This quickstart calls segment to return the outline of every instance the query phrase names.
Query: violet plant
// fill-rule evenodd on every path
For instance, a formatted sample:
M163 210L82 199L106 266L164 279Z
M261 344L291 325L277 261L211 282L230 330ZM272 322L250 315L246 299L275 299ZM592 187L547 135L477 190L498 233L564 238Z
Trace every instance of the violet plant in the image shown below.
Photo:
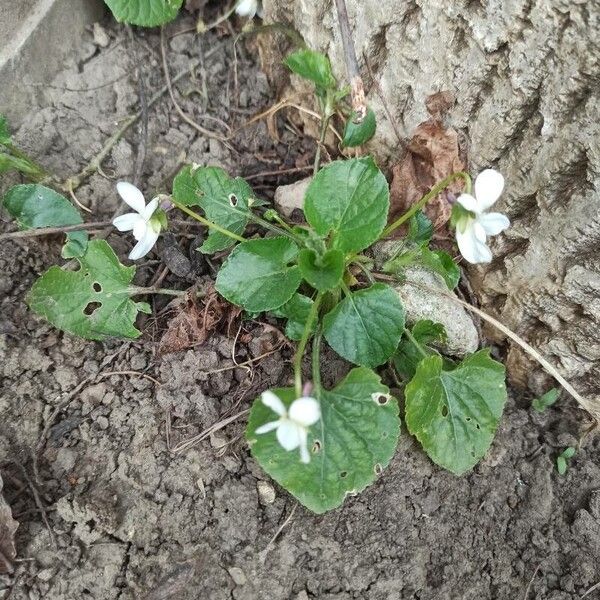
M265 471L309 509L318 514L339 506L349 494L357 494L377 478L393 457L401 430L399 402L382 381L378 369L391 365L405 385L403 417L407 428L434 462L459 476L474 467L489 449L507 398L504 366L491 358L487 348L458 361L442 356L438 348L446 335L443 327L430 320L408 324L399 292L405 266L418 263L440 275L450 290L458 284L459 268L447 253L429 248L434 228L420 209L455 180L463 180L465 190L452 209L459 248L469 262L483 262L492 259L485 241L509 225L503 214L485 212L500 195L504 183L501 174L487 169L475 179L475 196L471 195L471 177L465 172L454 173L439 183L404 215L388 225L389 185L371 156L333 161L321 168L317 157L314 175L304 198L305 225L291 224L260 200L246 181L214 166L186 165L174 178L171 194L153 198L147 205L140 190L123 181L116 186L123 200L135 211L113 220L118 231L132 231L137 243L129 257L136 260L151 251L173 212L180 211L207 226L209 234L198 250L206 255L230 251L219 270L214 287L222 297L253 315L264 313L285 321L285 334L297 343L293 364L294 386L267 390L253 402L245 435L252 454ZM78 238L68 240L62 255L79 261L79 270L53 266L35 282L27 298L30 308L60 330L88 339L102 340L113 336L135 338L141 335L135 324L139 312L151 312L148 303L135 299L147 295L150 290L132 285L136 266L123 266L106 240L89 238L82 230ZM296 73L314 83L325 129L330 116L341 110L347 117L344 145L361 146L375 134L374 116L370 110L358 121L343 102L348 90L339 88L326 56L304 49L290 55L285 63ZM3 206L23 229L81 223L80 214L66 198L40 183L14 186L3 199ZM354 366L331 390L321 385L321 353L325 344ZM409 231L379 273L370 253L371 248L406 223ZM301 367L310 344L310 376L306 378ZM264 235L246 236L249 223L261 226ZM182 293L175 290L157 290L161 293Z

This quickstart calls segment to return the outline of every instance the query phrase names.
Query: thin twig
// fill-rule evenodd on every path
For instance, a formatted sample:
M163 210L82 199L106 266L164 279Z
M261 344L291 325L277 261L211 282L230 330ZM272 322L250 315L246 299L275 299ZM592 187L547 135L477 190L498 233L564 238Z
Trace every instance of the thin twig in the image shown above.
M77 189L87 178L96 172L100 168L103 161L127 131L142 115L142 110L126 118L121 125L105 143L101 150L98 153L78 174L68 179L63 185L63 189L66 189L69 181L73 190ZM170 79L170 83L174 84L190 73L199 64L199 60L195 60L190 62L187 68ZM148 102L147 107L150 108L169 90L166 84L152 96Z
M594 585L589 589L581 596L581 600L582 600L585 598L594 591L600 588L600 581Z
M542 563L541 563L536 567L527 587L524 595L523 600L528 600L530 590L532 586L536 576L540 569L542 565Z
M222 428L235 421L249 412L249 408L242 411L232 416L225 418L209 427L202 432L174 446L171 451L174 453L178 453L188 449Z
M249 175L244 177L245 181L250 181L256 179L271 177L274 177L282 175L297 173L309 171L313 169L313 166L306 166L304 167L299 167L289 168L273 171L267 171Z
M146 373L130 370L123 370L121 371L111 371L98 374L97 379L103 379L115 375L124 375L137 376L145 378L149 380L158 386L162 386L161 382Z
M185 113L177 101L174 94L173 87L173 83L170 76L167 62L165 41L164 36L164 28L161 28L161 32L160 41L163 70L169 95L176 110L182 119L204 136L224 142L226 142L227 137L207 129L198 124Z
M10 239L37 237L62 233L67 233L77 231L97 229L101 229L110 225L112 221L96 221L94 222L90 222L72 225L57 227L50 227L24 230L0 234L0 241Z
M360 124L367 114L367 106L364 88L364 84L360 73L352 36L349 21L345 0L336 0L336 5L340 30L344 51L344 56L348 77L350 82L352 106L356 116L355 121Z
M298 504L296 503L287 518L277 530L265 548L260 554L261 562L265 563L264 562L269 551L277 539L284 529L289 523L293 517L298 506Z
M276 348L257 357L226 367L205 371L200 372L200 374L205 375L210 375L236 369L236 368L240 367L244 367L259 361L277 352L281 349L281 345Z

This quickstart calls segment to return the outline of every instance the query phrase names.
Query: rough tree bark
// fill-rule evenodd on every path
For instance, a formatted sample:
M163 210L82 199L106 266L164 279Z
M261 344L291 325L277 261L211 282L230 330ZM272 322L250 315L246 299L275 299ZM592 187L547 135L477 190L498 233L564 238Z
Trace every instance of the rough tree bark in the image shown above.
M505 175L508 187L498 207L509 215L514 226L492 243L495 260L490 266L471 268L471 280L484 308L540 350L585 394L600 397L600 36L600 3L593 0L435 0L346 0L362 74L369 90L370 82L365 64L365 56L374 72L394 118L406 135L427 116L423 100L432 93L448 89L457 96L448 122L468 140L471 171L493 165ZM310 47L328 53L338 78L346 78L334 0L264 0L266 20L291 24L304 38ZM377 156L390 164L400 152L397 137L373 86L367 98L378 116ZM508 363L513 381L538 390L549 381L518 347L510 347Z

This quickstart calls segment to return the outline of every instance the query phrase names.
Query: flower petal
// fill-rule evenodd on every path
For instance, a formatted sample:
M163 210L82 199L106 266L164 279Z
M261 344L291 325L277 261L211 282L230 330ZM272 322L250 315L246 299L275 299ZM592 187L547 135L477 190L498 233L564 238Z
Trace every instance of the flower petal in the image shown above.
M289 408L289 418L294 422L304 427L308 427L320 420L320 406L318 401L311 397L303 397L293 401Z
M473 264L483 263L487 263L491 262L492 256L491 252L485 243L478 240L473 227L469 226L462 233L457 227L456 234L457 244L462 255L467 261Z
M280 424L280 420L269 422L257 428L255 431L256 434L261 434L266 433L278 428Z
M136 224L141 218L138 213L129 213L122 215L115 218L112 223L119 231L123 232L133 230Z
M142 192L135 186L128 182L123 181L116 183L117 191L125 203L129 205L133 209L140 214L142 214L145 208L145 201Z
M301 439L300 427L294 423L286 419L280 420L280 422L276 432L277 440L284 449L288 451L295 449L300 445Z
M496 235L506 229L510 226L510 220L504 214L498 213L489 213L478 216L478 220L488 236Z
M463 206L467 210L475 213L479 213L479 209L477 201L473 195L464 193L457 198L457 202Z
M479 207L479 212L485 210L493 205L502 193L504 186L504 178L501 173L493 169L486 169L479 174L476 179L474 185L475 196Z
M235 11L237 15L253 18L258 10L258 0L240 0L237 5Z
M270 408L277 414L280 416L286 416L287 413L284 405L280 398L270 390L267 390L262 393L261 398L263 404Z
M480 224L479 220L475 220L472 224L473 233L475 237L479 242L483 243L487 240L486 232L482 225Z
M310 454L308 450L307 443L307 437L308 433L306 429L302 428L299 431L300 437L300 441L299 445L301 461L302 463L306 464L310 463Z
M154 231L152 228L148 227L145 234L138 242L129 255L129 260L136 260L146 255L152 249L156 242L159 236L159 232Z
M134 225L133 232L134 238L138 241L145 237L147 230L149 229L148 224L142 217L138 215L138 219Z
M157 208L159 203L159 198L157 197L152 200L149 203L145 208L142 215L145 220L150 220Z

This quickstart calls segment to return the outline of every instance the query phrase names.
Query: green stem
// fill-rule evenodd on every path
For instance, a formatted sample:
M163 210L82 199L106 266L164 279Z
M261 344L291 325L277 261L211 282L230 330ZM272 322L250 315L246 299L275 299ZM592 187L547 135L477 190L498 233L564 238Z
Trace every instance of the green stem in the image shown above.
M320 352L322 336L322 331L320 326L318 326L313 339L311 363L312 363L312 376L315 393L313 395L318 399L320 398L321 388L320 356Z
M331 115L326 112L322 117L320 131L320 135L315 156L313 171L313 176L316 175L319 169L321 156L321 149L324 144L328 126Z
M404 333L406 336L417 349L421 355L425 358L429 356L425 351L422 346L417 340L412 333L408 328L404 328Z
M380 240L388 236L395 230L406 222L430 201L434 198L451 183L458 178L462 178L465 182L465 192L469 193L471 189L471 179L469 174L465 172L457 172L450 175L438 183L403 215L387 227L383 232L380 237Z
M275 219L280 226L293 236L296 237L296 235L293 231L291 227L281 218L279 214L277 214L274 210L273 215L273 219Z
M239 242L247 241L243 237L236 234L210 221L199 215L184 205L179 203L171 198L173 205L199 222L212 229L226 236Z
M302 359L315 321L318 315L319 307L323 297L323 293L319 293L316 297L308 316L303 333L294 357L294 371L296 396L299 398L302 394Z

